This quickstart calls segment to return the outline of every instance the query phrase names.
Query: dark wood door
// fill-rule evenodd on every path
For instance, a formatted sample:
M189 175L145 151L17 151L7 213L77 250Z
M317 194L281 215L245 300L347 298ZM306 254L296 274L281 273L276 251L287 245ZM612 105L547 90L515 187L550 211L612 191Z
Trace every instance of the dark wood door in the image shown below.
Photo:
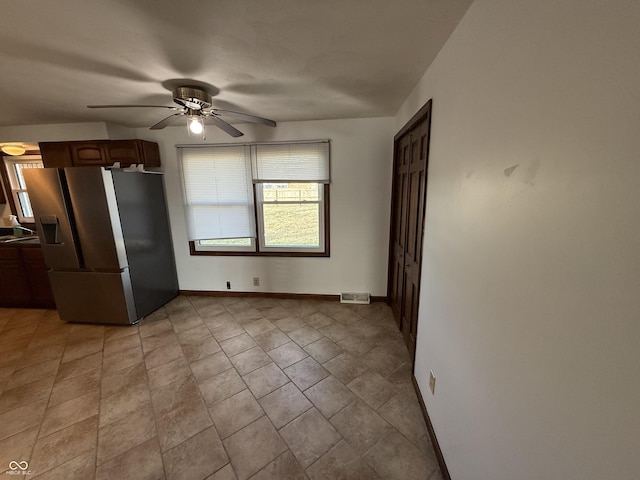
M406 243L407 200L409 177L410 151L410 136L408 135L397 142L394 163L394 172L392 200L392 215L395 220L392 224L391 240L390 277L390 297L393 314L399 328L402 328L401 319L403 304L403 297L404 291L403 287Z
M394 316L403 334L410 356L414 360L417 334L423 237L425 228L425 216L431 106L429 101L395 138L394 179L392 193L391 243L390 248L388 297Z

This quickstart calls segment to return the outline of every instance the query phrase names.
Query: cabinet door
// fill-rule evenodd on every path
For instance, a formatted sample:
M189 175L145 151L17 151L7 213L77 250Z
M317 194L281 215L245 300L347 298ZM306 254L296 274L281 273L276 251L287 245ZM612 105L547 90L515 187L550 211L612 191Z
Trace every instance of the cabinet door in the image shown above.
M140 144L144 161L144 165L147 167L160 167L161 165L158 143L147 141L141 140Z
M143 163L139 149L139 143L134 140L115 140L102 143L105 157L105 164L111 165L115 162L120 162L122 167L128 166L132 164L136 164Z
M102 146L101 144L94 142L74 142L69 144L73 165L78 166L88 165L99 166L106 165L106 161Z
M17 248L11 247L7 248L0 248L0 305L9 307L16 306L28 306L31 300L31 291L26 273Z
M32 302L33 306L49 308L55 308L55 303L51 286L49 280L46 266L41 248L34 248L24 247L20 249L22 256L27 277L31 287L32 297Z
M45 167L50 167L61 168L73 166L73 162L71 155L70 146L68 142L44 142L39 143L39 147L42 159Z

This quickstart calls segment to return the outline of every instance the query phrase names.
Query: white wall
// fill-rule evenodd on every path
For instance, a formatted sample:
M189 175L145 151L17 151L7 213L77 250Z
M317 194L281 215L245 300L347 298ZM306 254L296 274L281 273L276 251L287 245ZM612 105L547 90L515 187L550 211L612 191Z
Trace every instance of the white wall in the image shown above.
M63 141L105 139L113 138L107 133L110 127L118 129L118 127L113 127L106 123L102 122L93 122L92 123L52 124L15 126L0 127L0 143L9 142L19 142L34 143L50 141Z
M427 100L434 98L416 375L453 480L640 479L640 99L640 4L633 0L476 0L442 51L394 119L396 132ZM437 375L436 394L432 396L427 385L429 368Z
M276 129L247 125L238 125L245 134L239 141L277 141L327 138L331 140L330 228L330 258L257 257L211 257L189 255L177 158L175 144L204 143L200 140L188 138L186 127L169 127L159 131L138 129L138 137L159 143L166 182L180 288L186 290L226 290L226 282L231 281L232 291L254 291L323 294L337 294L343 291L369 292L373 295L386 295L387 261L393 136L392 132L393 118L377 118L279 123ZM233 139L212 126L207 128L207 143L230 143ZM260 277L260 287L253 287L252 277Z

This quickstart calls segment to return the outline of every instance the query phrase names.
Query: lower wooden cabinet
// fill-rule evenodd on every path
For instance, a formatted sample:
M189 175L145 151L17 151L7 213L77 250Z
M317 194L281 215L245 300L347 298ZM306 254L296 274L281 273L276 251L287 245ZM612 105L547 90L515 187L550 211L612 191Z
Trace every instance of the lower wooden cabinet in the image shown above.
M55 303L48 277L46 264L40 247L35 245L0 244L0 306L7 307L55 308Z

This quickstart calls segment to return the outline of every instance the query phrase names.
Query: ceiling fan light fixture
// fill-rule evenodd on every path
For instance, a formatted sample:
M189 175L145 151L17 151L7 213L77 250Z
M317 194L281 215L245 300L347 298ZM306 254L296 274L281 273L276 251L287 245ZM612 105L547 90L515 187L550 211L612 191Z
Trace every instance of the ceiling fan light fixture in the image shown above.
M204 123L201 117L197 116L189 116L188 121L188 128L190 133L197 135L204 134Z
M26 150L22 146L16 145L5 145L1 147L2 152L12 156L20 156L24 154Z

